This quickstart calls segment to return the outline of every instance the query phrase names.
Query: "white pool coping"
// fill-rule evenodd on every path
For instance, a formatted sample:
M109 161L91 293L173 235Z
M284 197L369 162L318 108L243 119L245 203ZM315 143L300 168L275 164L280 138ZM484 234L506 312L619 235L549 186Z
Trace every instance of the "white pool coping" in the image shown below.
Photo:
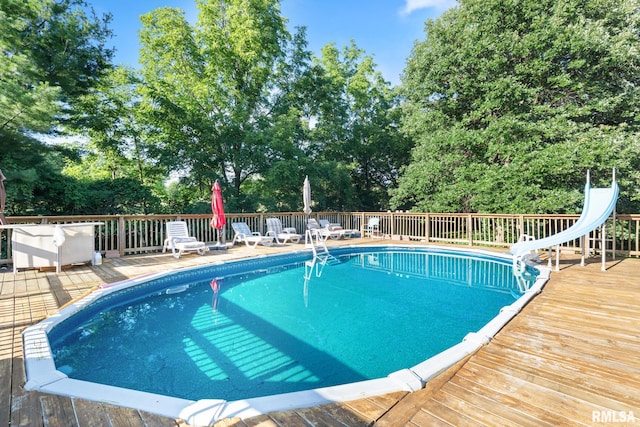
M271 412L301 408L336 402L343 402L400 391L416 391L424 387L427 382L489 342L533 297L541 292L549 277L550 269L542 266L535 266L540 272L535 283L516 301L500 310L499 314L478 331L468 333L461 342L434 356L410 368L395 371L386 377L335 386L249 399L232 401L216 399L189 400L72 379L56 369L47 334L56 325L98 299L113 292L165 276L170 271L145 275L102 287L65 307L46 319L26 329L23 334L25 365L27 381L24 389L33 390L106 403L137 409L169 417L182 419L192 425L208 425L225 418L247 418ZM473 253L511 260L511 255L476 249L462 249L434 246L411 246L415 248L423 248ZM392 244L375 246L407 247ZM351 246L361 249L363 245Z

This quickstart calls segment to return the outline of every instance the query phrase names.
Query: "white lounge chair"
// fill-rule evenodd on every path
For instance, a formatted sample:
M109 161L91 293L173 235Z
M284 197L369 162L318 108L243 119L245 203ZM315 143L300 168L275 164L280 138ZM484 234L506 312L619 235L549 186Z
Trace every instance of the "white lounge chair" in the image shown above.
M313 233L311 234L317 235L321 237L325 240L329 239L327 238L337 239L341 237L340 231L334 231L330 229L321 226L316 219L309 219L307 223L307 228Z
M293 243L298 243L303 236L296 232L295 228L289 227L283 227L280 219L276 218L266 218L267 231L266 236L273 236L277 244L286 244L289 240Z
M200 255L204 255L209 249L204 242L199 241L194 237L190 236L188 230L186 222L182 221L171 221L166 223L166 239L165 239L162 252L165 253L167 249L171 249L174 257L179 258L185 252L195 251Z
M245 243L249 247L255 248L259 244L266 246L271 246L274 238L271 236L264 236L258 232L252 232L248 226L245 222L236 222L232 223L232 227L235 233L234 239L232 245L236 242Z
M331 223L325 219L321 219L319 222L320 226L331 231L332 232L338 235L338 238L349 238L355 236L359 236L359 231L357 230L344 229L340 224L336 223Z
M368 221L367 225L363 230L365 234L372 238L381 238L379 223L380 223L380 218L378 217L370 217Z

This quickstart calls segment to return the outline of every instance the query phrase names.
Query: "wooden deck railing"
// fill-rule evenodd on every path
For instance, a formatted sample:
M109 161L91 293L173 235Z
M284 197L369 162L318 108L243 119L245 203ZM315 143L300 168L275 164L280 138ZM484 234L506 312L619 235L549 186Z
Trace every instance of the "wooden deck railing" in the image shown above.
M363 230L370 217L379 217L381 237L393 240L413 240L428 243L440 243L494 247L508 247L524 234L531 235L538 239L557 233L569 227L578 220L579 215L510 215L488 214L453 214L390 212L322 212L311 214L312 218L323 219L342 224L343 228ZM295 227L300 233L305 231L306 217L302 212L279 213L227 214L227 226L219 233L208 225L212 215L149 215L59 216L7 217L10 224L46 223L101 222L96 231L96 249L103 253L114 251L120 256L158 251L162 249L167 221L185 220L192 235L205 242L230 241L234 238L230 222L245 221L253 231L266 232L265 219L269 217L279 217L285 226ZM617 216L608 220L605 229L606 251L613 251L617 254L640 257L640 214ZM0 265L11 263L11 229L0 230ZM600 251L601 239L600 228L591 233L587 242L591 250ZM563 249L580 250L580 240L563 244Z

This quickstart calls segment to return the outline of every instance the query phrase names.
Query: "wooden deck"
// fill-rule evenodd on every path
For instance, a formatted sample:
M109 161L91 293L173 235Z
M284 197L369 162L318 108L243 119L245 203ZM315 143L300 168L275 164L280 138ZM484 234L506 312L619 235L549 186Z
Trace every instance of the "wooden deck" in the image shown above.
M217 422L217 426L344 426L521 425L594 425L605 422L615 425L640 424L640 259L628 259L607 262L608 271L601 273L599 259L594 259L584 268L564 254L560 272L554 273L544 290L486 346L429 383L425 389L412 393L401 392L357 401L269 414L245 420L228 419ZM261 248L253 251L239 246L224 253L209 252L206 256L187 255L176 261L169 255L155 254L105 260L102 266L75 266L60 273L32 270L20 272L15 275L9 270L0 273L0 426L184 426L184 422L122 407L23 390L25 379L21 334L24 329L53 313L61 306L83 295L99 284L113 282L151 272L279 251L299 249L297 244L280 248ZM345 243L365 242L359 238Z

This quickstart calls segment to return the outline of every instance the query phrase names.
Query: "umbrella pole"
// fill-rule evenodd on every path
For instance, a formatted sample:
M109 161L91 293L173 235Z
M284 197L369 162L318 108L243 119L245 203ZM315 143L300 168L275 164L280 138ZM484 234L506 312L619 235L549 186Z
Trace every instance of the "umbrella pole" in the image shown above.
M306 215L305 232L305 244L313 244L313 235L311 231L310 231L308 227L310 215L308 214ZM309 240L310 238L310 242Z

